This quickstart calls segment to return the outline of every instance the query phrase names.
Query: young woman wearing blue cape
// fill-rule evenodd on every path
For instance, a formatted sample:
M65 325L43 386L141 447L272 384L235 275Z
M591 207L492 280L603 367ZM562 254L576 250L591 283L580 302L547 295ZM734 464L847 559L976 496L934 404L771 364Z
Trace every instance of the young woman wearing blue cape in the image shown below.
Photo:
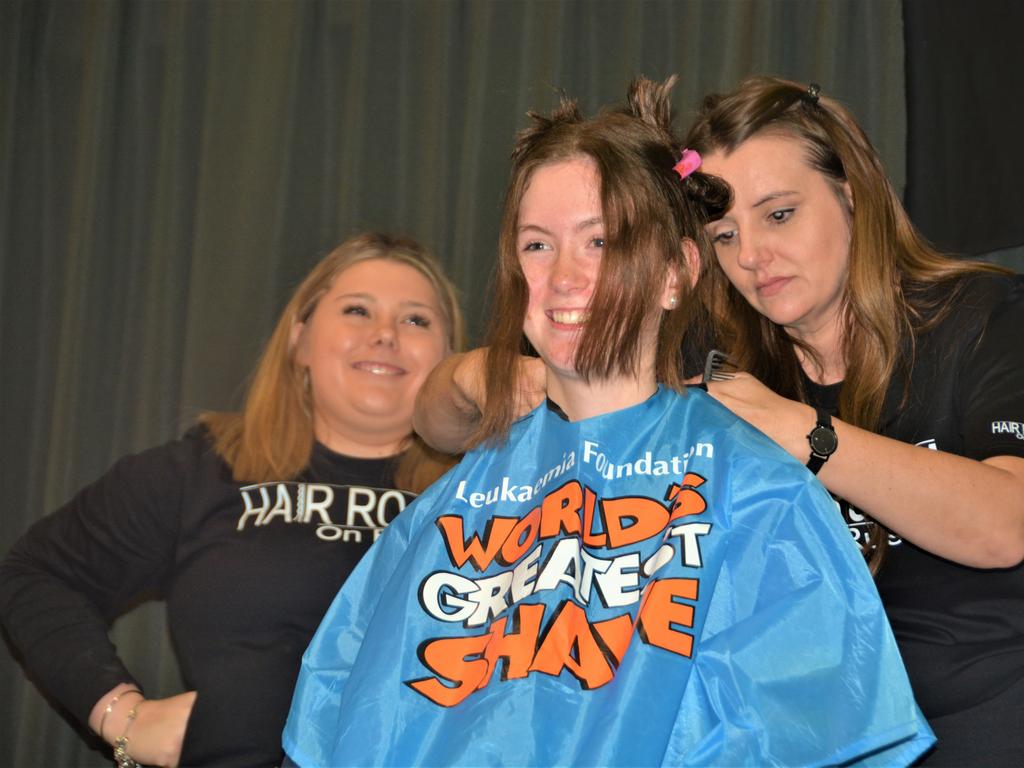
M870 575L827 494L805 467L699 389L684 389L680 353L706 222L729 203L725 186L697 171L699 156L680 149L670 130L670 80L661 85L640 79L631 86L627 105L585 120L568 100L549 117L536 116L516 142L500 239L493 321L484 362L484 403L476 447L389 527L340 592L306 653L284 736L285 751L300 765L908 765L933 741L916 705ZM547 401L515 420L524 349L542 360Z

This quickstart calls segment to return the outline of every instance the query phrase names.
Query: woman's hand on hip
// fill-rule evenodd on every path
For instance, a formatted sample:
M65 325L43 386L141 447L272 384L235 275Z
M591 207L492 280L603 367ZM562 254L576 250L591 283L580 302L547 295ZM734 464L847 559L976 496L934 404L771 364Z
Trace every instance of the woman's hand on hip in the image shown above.
M113 748L122 736L126 738L125 750L130 757L141 765L154 766L176 766L180 759L185 732L197 695L194 690L162 699L146 699L134 685L124 683L114 688L98 701L90 717L90 726Z
M175 766L179 763L185 732L197 695L196 691L191 691L161 699L149 699L139 702L136 706L137 715L135 723L129 732L127 751L132 758L142 765Z

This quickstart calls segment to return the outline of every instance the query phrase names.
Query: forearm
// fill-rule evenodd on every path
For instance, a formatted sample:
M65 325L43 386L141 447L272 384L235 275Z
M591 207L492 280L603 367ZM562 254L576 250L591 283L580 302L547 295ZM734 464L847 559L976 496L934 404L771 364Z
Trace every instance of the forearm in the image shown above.
M413 422L414 429L421 438L437 450L452 454L463 452L476 430L480 417L480 411L475 403L462 392L455 380L456 371L470 353L461 353L449 357L440 363L428 377L417 396Z
M817 477L833 494L845 500L914 545L952 561L979 568L1011 567L1024 560L1024 459L1005 455L979 461L898 441L833 419L839 446L822 467ZM774 440L803 464L811 457L807 436L815 424L815 410L806 404L780 397L743 372L730 380L710 385L709 392L721 402Z
M840 447L819 472L819 478L831 492L860 509L904 539L936 555L966 565L983 568L1011 567L1024 560L1024 459L998 456L982 462L893 440L836 420L835 425ZM793 454L805 460L809 450L805 438L801 450Z
M99 696L119 683L134 680L118 657L108 635L108 624L98 608L85 596L72 588L16 547L0 566L0 617L13 645L19 650L24 666L43 689L57 700L82 722L87 720L92 706Z
M114 744L117 737L123 733L127 724L128 716L133 707L144 699L144 693L133 683L124 682L119 684L107 692L96 701L89 715L88 726L110 745Z

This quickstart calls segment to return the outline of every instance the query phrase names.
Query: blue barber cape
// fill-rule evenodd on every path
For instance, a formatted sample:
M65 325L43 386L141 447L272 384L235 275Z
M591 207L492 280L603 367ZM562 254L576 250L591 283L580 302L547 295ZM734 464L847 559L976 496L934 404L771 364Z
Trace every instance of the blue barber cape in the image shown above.
M302 767L356 765L908 765L935 741L916 704L873 582L830 497L809 472L774 443L698 389L683 394L660 388L647 402L573 424L543 405L515 424L504 447L476 449L397 518L356 568L330 608L305 655L284 735L284 750Z

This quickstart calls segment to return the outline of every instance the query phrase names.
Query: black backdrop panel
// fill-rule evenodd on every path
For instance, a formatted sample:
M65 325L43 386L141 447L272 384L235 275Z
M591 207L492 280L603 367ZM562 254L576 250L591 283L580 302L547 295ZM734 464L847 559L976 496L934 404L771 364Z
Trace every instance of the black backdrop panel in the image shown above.
M904 0L907 115L907 165L906 204L915 223L941 250L969 255L977 255L1024 244L1024 86L1024 5L1017 0Z

